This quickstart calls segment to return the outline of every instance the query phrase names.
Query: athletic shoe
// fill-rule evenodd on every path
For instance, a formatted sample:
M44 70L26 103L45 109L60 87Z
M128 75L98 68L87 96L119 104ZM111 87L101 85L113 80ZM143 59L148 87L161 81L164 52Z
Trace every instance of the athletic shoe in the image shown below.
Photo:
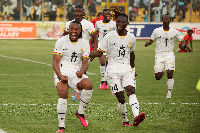
M105 82L102 83L101 81L100 88L102 91L104 88L104 84Z
M130 122L128 120L127 122L123 122L123 125L126 126L131 126Z
M142 122L143 122L143 121L145 118L145 113L143 112L141 113L137 116L135 117L133 122L133 126L137 126L136 127Z
M171 95L169 94L167 94L166 98L171 98Z
M59 129L55 132L65 132L65 129Z
M108 83L106 81L102 84L104 84L104 89L107 90L108 88Z
M88 123L84 116L84 114L78 114L77 110L75 113L75 114L80 120L81 121L81 125L83 125L83 127L88 127Z
M73 101L75 101L77 97L77 93L74 89L71 96L71 97Z

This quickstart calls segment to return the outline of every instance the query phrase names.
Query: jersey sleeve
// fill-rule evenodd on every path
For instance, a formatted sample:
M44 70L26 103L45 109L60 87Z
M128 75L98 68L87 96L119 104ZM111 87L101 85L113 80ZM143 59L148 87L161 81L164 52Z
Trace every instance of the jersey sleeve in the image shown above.
M89 41L87 41L85 40L84 44L85 42L85 49L84 47L82 58L89 58L90 50Z
M54 53L52 54L61 55L62 57L62 45L63 47L62 43L63 45L62 39L63 41L63 38L59 38L56 42L54 50Z
M107 53L108 49L109 41L109 35L107 34L99 44L98 51L105 53Z
M89 22L87 25L88 32L91 34L92 34L97 30L95 29L93 24Z
M178 41L180 41L184 38L183 37L179 31L175 30L175 36Z
M157 30L155 29L152 34L150 39L153 41L155 41L157 38Z
M95 27L96 30L99 31L99 27L98 24L99 26L98 22L96 22Z
M130 48L130 52L133 52L136 48L136 37L134 37L132 41L131 43L130 41L131 47Z

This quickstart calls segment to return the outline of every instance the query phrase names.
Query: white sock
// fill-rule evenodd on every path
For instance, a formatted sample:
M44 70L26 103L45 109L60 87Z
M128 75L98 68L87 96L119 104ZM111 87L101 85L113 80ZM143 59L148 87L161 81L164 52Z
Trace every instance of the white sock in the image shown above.
M118 109L121 114L121 115L123 122L125 122L129 121L127 118L127 114L126 103L123 104L119 103L118 104Z
M133 94L129 96L129 103L132 109L132 110L134 117L138 116L139 114L139 103L135 94Z
M174 85L174 79L172 78L173 79L168 79L167 83L168 89L168 93L170 96Z
M88 105L92 95L92 91L94 90L87 90L83 89L81 93L81 98L78 111L79 114L84 114L84 112L87 106Z
M58 100L57 107L58 117L59 123L59 127L64 127L65 129L65 116L67 109L67 99L59 98Z
M101 66L100 64L100 69L101 79L102 77L101 81L105 81L105 66Z

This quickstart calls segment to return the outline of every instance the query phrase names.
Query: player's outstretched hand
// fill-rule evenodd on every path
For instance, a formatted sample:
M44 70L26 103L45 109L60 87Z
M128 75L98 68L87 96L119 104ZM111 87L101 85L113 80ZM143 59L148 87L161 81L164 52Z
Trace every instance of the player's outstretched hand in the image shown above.
M60 82L66 83L68 79L68 77L63 75L60 77L58 78L62 81Z
M84 74L80 71L77 71L76 74L78 78L82 78L82 74Z
M151 45L151 42L146 42L145 45L146 48L148 45Z

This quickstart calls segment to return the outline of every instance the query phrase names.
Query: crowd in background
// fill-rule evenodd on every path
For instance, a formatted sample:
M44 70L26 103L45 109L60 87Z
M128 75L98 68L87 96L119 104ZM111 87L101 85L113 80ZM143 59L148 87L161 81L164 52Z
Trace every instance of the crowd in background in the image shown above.
M99 12L106 8L107 0L64 0L22 0L22 7L20 11L20 0L0 0L0 21L42 21L42 13L43 15L44 21L64 21L64 16L66 21L69 21L73 19L73 11L74 7L81 4L84 8L86 14L86 19L90 20L94 19ZM172 21L179 22L190 22L186 14L187 11L191 15L189 12L192 6L191 11L193 16L197 22L200 22L200 0L194 0L191 6L190 0L171 0L171 5L168 0L128 0L128 9L129 21L140 22L161 22L161 18L163 14L169 13L171 15ZM109 0L109 2L116 3L116 2L125 4L126 0ZM125 11L124 7L120 7L122 12ZM20 13L22 18L20 20Z

